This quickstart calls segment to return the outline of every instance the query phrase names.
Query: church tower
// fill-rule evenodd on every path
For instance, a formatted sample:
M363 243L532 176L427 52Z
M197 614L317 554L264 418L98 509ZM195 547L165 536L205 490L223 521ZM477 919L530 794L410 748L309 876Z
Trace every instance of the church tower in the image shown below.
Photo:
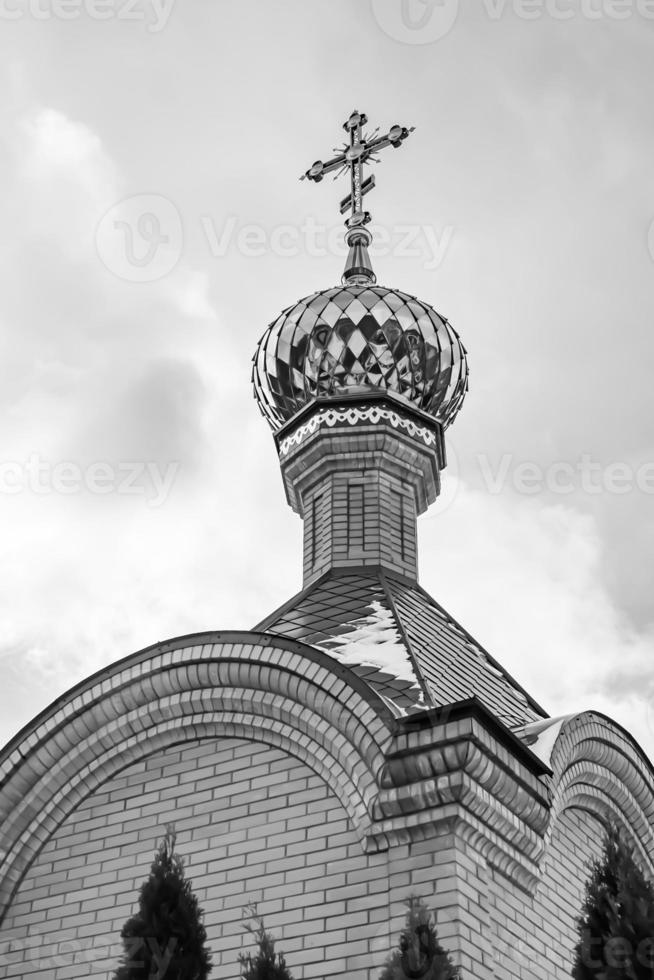
M316 162L304 176L317 182L331 172L349 174L351 191L342 203L349 253L341 284L312 294L283 311L265 331L254 356L253 379L256 400L272 429L288 503L304 523L303 589L251 631L218 630L171 639L125 657L63 694L0 752L0 980L111 977L121 951L119 936L166 824L176 823L178 847L204 912L216 980L233 980L248 939L240 924L242 907L254 900L296 980L374 980L398 938L408 897L417 895L435 915L439 938L466 980L557 980L569 976L588 863L599 851L603 825L609 817L622 825L646 874L654 876L654 769L638 745L619 725L594 711L553 719L418 583L417 518L436 500L446 465L443 431L454 421L467 392L467 354L453 327L426 302L376 282L368 251L371 239L363 198L375 183L362 169L388 146L401 147L411 131L395 125L384 135L366 132L366 115L355 111L345 123L346 145L329 162Z
M406 293L377 284L368 251L370 213L363 210L362 197L375 186L374 176L364 181L362 168L386 146L400 147L411 131L396 125L384 136L365 137L366 115L355 111L344 125L349 140L342 153L326 164L318 160L304 176L316 182L332 171L349 172L351 191L342 203L349 253L341 285L309 295L283 312L264 333L254 358L253 377L256 400L273 429L288 503L304 522L304 591L258 626L267 632L296 638L322 649L354 669L363 669L368 683L399 716L475 696L511 726L544 717L544 713L418 586L417 519L437 498L446 461L444 430L454 421L468 389L467 353L451 324L426 303ZM437 638L448 635L447 648Z

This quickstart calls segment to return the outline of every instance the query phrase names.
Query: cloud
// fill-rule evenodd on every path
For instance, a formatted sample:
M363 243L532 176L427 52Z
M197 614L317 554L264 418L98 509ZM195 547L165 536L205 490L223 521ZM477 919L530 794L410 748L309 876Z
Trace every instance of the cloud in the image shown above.
M13 231L3 239L0 267L1 387L4 402L0 425L4 460L21 465L34 454L51 466L64 461L83 468L93 461L179 463L167 508L151 512L147 497L116 493L97 497L81 491L66 497L49 487L37 492L25 487L19 495L0 494L3 552L0 568L0 652L5 676L3 737L72 683L98 667L168 634L192 630L203 618L189 571L211 540L219 519L208 474L213 470L207 426L221 413L221 389L215 386L217 323L206 274L182 261L174 274L163 282L133 285L111 275L98 259L94 237L98 221L124 191L117 169L94 131L47 107L13 120L4 133L11 160L0 218ZM182 482L199 501L197 513L178 488ZM188 340L189 329L207 341L200 353ZM230 371L229 348L222 350L225 370Z
M105 152L98 136L87 127L50 108L43 108L18 121L15 132L17 138L13 145L14 162L17 187L20 191L17 202L23 218L23 234L30 239L45 239L63 249L69 260L87 261L93 249L95 228L104 208L115 201L119 192L119 181L116 167Z
M294 176L335 139L349 93L346 75L327 91L315 66L356 55L364 82L360 95L375 125L404 120L419 127L402 155L383 165L384 186L373 204L376 219L454 227L452 246L436 275L413 260L380 259L379 277L421 296L452 317L471 353L471 394L456 428L463 483L450 508L421 524L422 583L551 711L596 707L616 716L652 746L645 695L651 659L652 524L648 500L520 498L511 490L491 499L469 473L476 451L547 463L591 452L608 462L651 455L650 391L652 265L646 242L652 207L648 170L652 147L648 80L650 54L639 22L594 26L577 19L570 28L509 18L492 25L482 11L460 22L438 49L398 44L378 30L369 11L341 3L337 15L289 8L287 30L280 32L278 13L262 4L254 35L246 8L213 5L200 20L189 4L154 41L125 24L27 25L5 37L14 47L1 115L0 287L0 459L24 460L34 450L51 460L150 456L182 459L180 474L160 509L135 495L0 495L0 642L3 669L0 714L6 735L75 680L147 643L192 629L249 627L300 587L301 525L285 503L274 447L252 401L247 375L253 344L277 310L341 274L339 258L248 259L234 246L223 259L208 254L200 218L210 214L219 230L232 217L269 228L310 215L336 225L339 191L297 184ZM183 220L185 247L173 272L155 283L127 283L101 263L94 243L98 221L119 201L145 190L168 195ZM390 63L419 80L409 115ZM298 56L308 84L297 92ZM232 39L248 36L248 60ZM498 58L481 57L491 39ZM171 62L190 68L173 79ZM240 99L228 98L236 78Z
M122 460L165 461L181 461L184 468L197 467L208 454L209 444L202 419L207 409L208 393L201 373L192 362L176 358L153 357L123 371L117 378L114 369L101 375L96 374L84 393L85 413L72 428L65 455L90 460L98 458L115 462Z
M576 508L539 499L527 500L516 494L490 495L460 483L454 504L445 513L421 521L422 583L552 715L595 708L609 715L633 733L650 752L654 746L654 730L650 707L652 688L650 681L654 630L636 631L614 602L603 580L604 543L594 516L580 513Z
M0 493L3 551L0 563L0 742L4 741L55 697L99 668L157 640L209 628L249 628L287 596L288 582L299 588L300 522L286 509L272 441L251 397L248 360L234 347L240 333L221 331L208 275L183 256L174 272L158 282L133 283L120 280L100 262L93 240L98 221L127 191L120 173L95 133L59 112L41 108L8 123L6 143L17 140L3 200L12 235L5 237L0 272L0 322L6 357L0 363L2 461L24 463L33 453L50 466L66 460L84 469L96 460L116 465L131 461L178 464L169 493L159 507L151 507L153 494L109 493L34 491L28 486L16 495ZM259 460L267 455L270 465L262 479Z

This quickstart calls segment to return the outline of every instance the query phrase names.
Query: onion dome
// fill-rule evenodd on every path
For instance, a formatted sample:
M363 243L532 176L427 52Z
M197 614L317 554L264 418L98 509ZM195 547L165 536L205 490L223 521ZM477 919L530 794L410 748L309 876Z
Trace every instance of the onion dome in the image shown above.
M351 213L345 223L349 250L341 286L313 293L287 309L268 327L254 355L253 380L256 400L274 430L279 429L308 404L317 399L387 393L428 414L446 428L460 409L467 387L468 370L465 349L451 325L425 303L406 293L377 285L368 250L373 236L366 226L371 220L370 212L363 210L363 198L375 185L374 175L364 180L362 166L376 161L378 153L388 147L399 147L414 129L394 124L386 134L364 132L368 116L355 110L343 125L349 140L329 161L316 161L300 178L319 183L329 173L350 174L350 194L341 202L340 213Z
M457 334L447 320L425 303L408 294L368 282L356 284L346 279L344 285L314 293L285 310L266 330L254 355L253 381L257 402L274 430L278 429L315 398L350 395L363 396L372 392L390 392L433 417L445 427L451 423L460 409L467 387L468 370L465 350Z

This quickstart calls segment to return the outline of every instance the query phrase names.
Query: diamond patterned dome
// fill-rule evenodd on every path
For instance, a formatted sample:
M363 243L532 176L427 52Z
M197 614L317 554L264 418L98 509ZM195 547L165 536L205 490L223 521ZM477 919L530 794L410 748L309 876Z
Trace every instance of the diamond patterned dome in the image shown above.
M302 408L317 397L387 391L402 397L446 426L452 422L460 408L467 389L468 372L465 349L451 325L428 305L405 293L376 285L348 285L315 293L287 309L267 329L254 356L253 381L257 402L273 428L278 429Z

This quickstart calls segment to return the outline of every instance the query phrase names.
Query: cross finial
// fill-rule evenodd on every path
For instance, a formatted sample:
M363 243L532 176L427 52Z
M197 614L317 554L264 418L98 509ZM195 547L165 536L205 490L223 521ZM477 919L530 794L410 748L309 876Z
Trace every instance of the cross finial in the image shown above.
M371 214L363 209L363 198L375 185L374 174L363 180L363 167L366 163L377 162L377 153L388 146L399 147L414 129L395 125L384 135L379 135L379 128L370 134L364 133L363 128L368 122L367 116L355 110L343 126L349 137L349 142L340 149L334 149L335 156L326 162L318 160L300 178L319 182L329 173L336 171L335 178L349 170L351 185L350 193L340 204L341 215L351 212L345 223L347 228L346 239L350 249L343 278L344 283L364 284L376 282L367 249L372 239L370 231L365 227L371 220Z

